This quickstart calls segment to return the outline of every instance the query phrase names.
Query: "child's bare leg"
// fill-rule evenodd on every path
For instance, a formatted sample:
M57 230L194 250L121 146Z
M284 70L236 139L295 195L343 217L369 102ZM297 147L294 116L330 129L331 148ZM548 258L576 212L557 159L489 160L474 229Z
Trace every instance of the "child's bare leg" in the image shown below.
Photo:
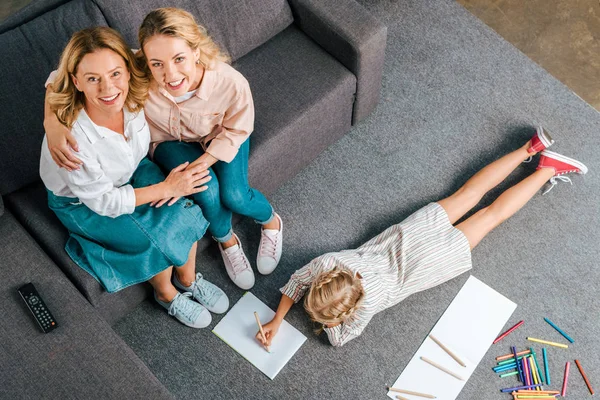
M507 190L503 193L489 206L479 211L455 227L464 233L467 238L472 249L492 230L504 221L513 215L527 203L543 186L555 173L554 168L543 168L536 171L531 175Z
M486 193L500 183L518 166L525 160L535 153L529 153L530 140L524 146L512 152L489 164L474 175L459 189L452 195L437 202L445 209L452 224L456 222L478 203Z

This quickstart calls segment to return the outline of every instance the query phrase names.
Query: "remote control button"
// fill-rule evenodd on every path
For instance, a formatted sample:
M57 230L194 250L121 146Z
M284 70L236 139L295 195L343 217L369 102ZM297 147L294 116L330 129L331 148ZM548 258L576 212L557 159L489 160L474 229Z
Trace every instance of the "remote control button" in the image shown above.
M31 296L28 300L31 305L35 305L39 303L39 298L36 296Z

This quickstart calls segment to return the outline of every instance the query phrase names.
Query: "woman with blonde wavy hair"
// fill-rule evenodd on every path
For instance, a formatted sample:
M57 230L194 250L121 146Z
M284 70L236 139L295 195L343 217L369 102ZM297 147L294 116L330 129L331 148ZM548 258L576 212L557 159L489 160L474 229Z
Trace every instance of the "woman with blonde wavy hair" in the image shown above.
M374 315L397 304L410 295L441 284L471 269L471 250L492 230L517 212L547 183L551 184L546 193L559 181L571 181L563 175L571 173L585 174L588 170L581 162L547 150L554 142L546 130L539 126L532 138L519 148L488 165L473 176L453 195L423 207L398 224L390 227L356 249L330 253L316 258L293 274L287 284L281 289L282 297L274 318L262 327L265 337L258 331L256 339L269 347L291 306L305 295L304 307L311 320L322 326L333 346L341 346L361 334ZM480 210L462 222L456 224L468 211L477 205L485 194L500 183L523 162L541 151L537 168L535 172L500 195L491 205Z
M146 280L153 286L156 300L181 322L195 328L206 327L212 319L208 310L222 313L228 309L228 300L224 293L214 285L198 277L190 293L180 294L170 281L175 266L175 276L194 275L196 242L204 235L208 225L199 208L191 202L177 201L172 207L154 208L148 204L162 199L190 195L204 191L209 180L205 166L199 165L189 169L187 163L178 166L165 178L159 167L147 158L150 141L150 132L142 108L147 96L147 77L137 65L135 56L118 33L107 26L85 29L74 34L64 50L47 101L48 112L70 129L70 134L79 143L78 156L83 163L80 169L69 171L58 167L53 161L44 136L39 172L47 189L49 206L70 233L65 249L73 261L99 281L108 292L114 292ZM205 293L201 300L195 294L199 292ZM203 305L191 300L192 295Z
M167 171L187 161L190 169L200 164L206 164L212 179L208 184L208 190L190 196L202 209L210 225L208 229L217 242L229 277L242 289L250 289L255 283L254 273L237 236L232 229L232 212L249 217L262 225L260 242L256 263L260 274L270 274L280 261L282 249L282 221L264 195L248 184L249 137L254 127L254 106L249 84L243 76L228 64L229 60L189 12L175 8L161 8L152 11L146 16L139 30L140 51L138 55L145 64L151 80L145 111L152 137L151 153L154 161ZM48 132L52 132L49 143L53 157L59 166L69 169L77 168L80 160L71 153L67 144L77 145L64 131L50 120L44 122ZM152 203L157 207L177 201L177 196ZM191 282L182 282L185 286Z

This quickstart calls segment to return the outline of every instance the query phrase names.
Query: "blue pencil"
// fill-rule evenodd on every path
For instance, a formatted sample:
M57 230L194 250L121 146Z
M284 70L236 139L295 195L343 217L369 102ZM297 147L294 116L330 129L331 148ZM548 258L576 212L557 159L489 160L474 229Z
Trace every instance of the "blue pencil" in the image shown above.
M509 392L518 391L516 390L532 389L541 386L541 384L537 384L533 385L528 385L515 387L502 389L500 391L504 393Z
M544 318L544 320L556 330L571 343L574 343L574 340L557 326L551 321L547 318Z
M543 355L545 371L546 378L546 382L549 386L551 384L550 373L548 365L547 355L546 348L543 348Z
M524 377L524 375L522 371L520 363L518 362L518 358L516 348L517 347L513 346L512 347L513 352L516 363L517 369L519 373L519 377L520 381L524 383L525 382Z

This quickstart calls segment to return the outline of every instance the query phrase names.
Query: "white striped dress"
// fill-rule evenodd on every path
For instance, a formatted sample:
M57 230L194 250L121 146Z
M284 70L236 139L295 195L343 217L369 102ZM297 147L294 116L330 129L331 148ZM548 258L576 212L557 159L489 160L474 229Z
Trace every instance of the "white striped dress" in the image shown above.
M400 223L390 227L356 249L326 254L316 258L293 274L287 284L279 290L297 303L302 297L319 274L340 266L361 275L365 296L362 305L355 313L351 319L333 328L324 328L333 346L340 346L360 335L370 320L375 314L400 302L411 294L436 286L461 274L471 268L471 254L468 240L461 231L452 226L444 209L437 203L431 203L414 213Z

